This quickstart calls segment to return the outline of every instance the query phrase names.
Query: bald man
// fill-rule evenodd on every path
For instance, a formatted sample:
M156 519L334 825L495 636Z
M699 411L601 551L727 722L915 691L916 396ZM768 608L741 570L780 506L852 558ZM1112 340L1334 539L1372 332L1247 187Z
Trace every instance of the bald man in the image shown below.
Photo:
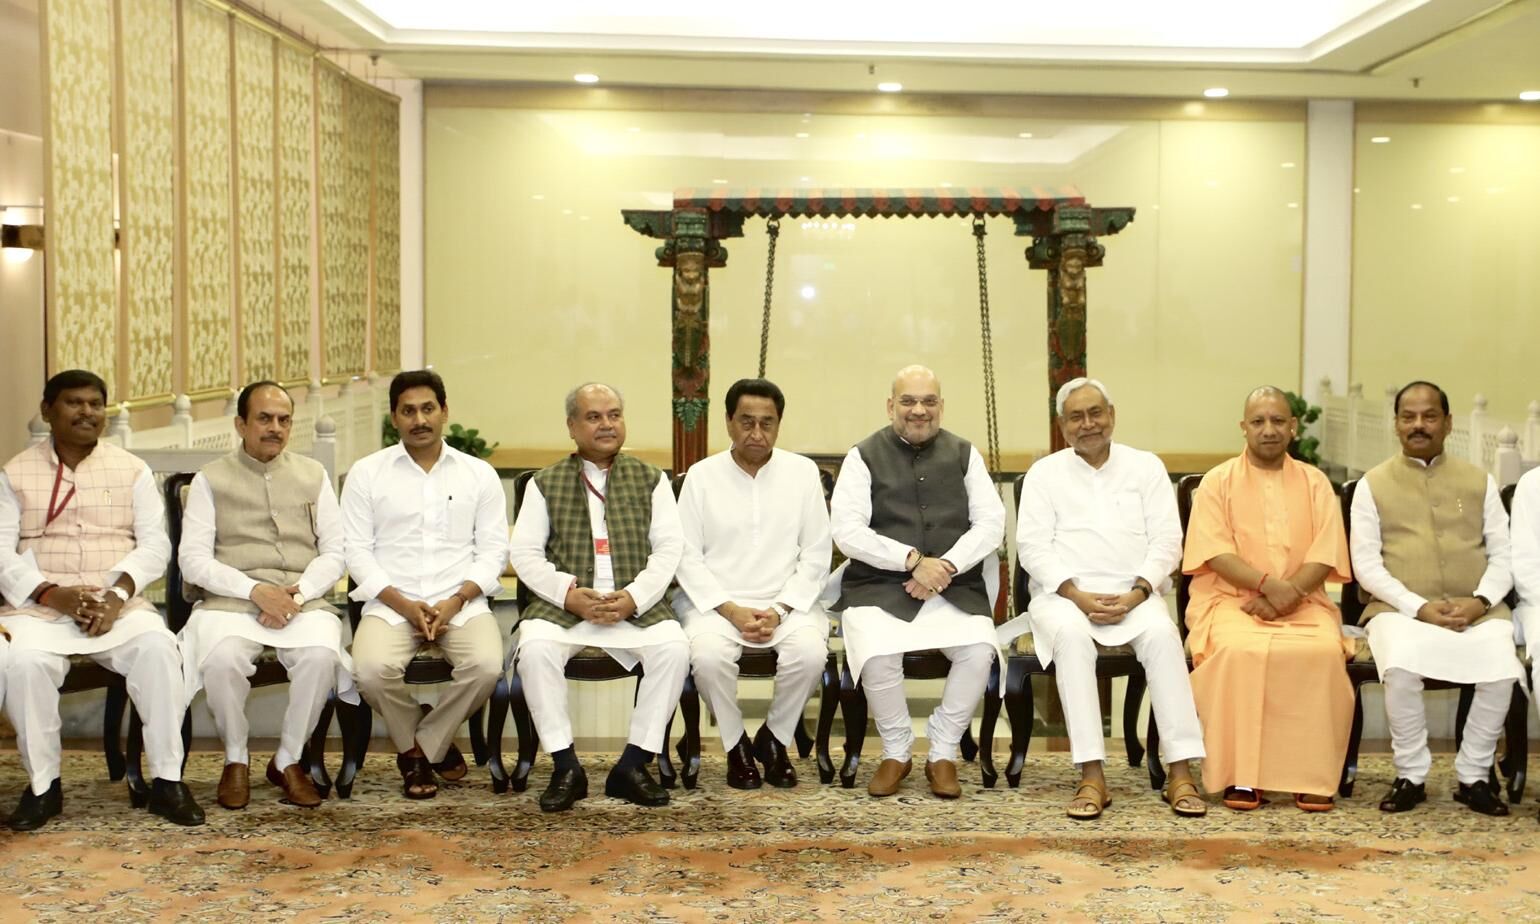
M526 489L513 530L509 557L520 581L533 593L520 625L516 662L540 741L554 760L553 778L539 800L542 811L563 811L588 794L587 777L576 755L567 702L566 662L585 647L599 647L628 669L640 663L643 670L624 751L605 783L605 794L645 806L666 806L670 796L648 773L648 765L663 748L666 725L677 705L689 667L690 643L665 597L681 558L685 542L668 476L657 468L622 452L626 434L623 397L613 386L590 382L571 391L566 400L567 426L577 452L536 474Z
M895 794L910 771L914 737L903 687L903 653L938 648L951 662L942 700L929 719L926 775L933 793L945 799L961 795L956 769L959 743L986 688L992 660L997 657L991 602L984 580L985 564L993 568L1004 528L1004 508L980 454L968 442L941 428L944 405L937 375L923 366L908 366L896 374L886 408L891 422L851 449L844 460L831 503L832 538L849 560L834 609L842 612L847 666L862 684L883 744L882 759L867 791L876 798Z
M1340 611L1324 591L1326 580L1349 581L1350 565L1340 506L1328 478L1318 469L1291 458L1287 450L1299 427L1283 391L1266 385L1247 396L1240 425L1246 443L1243 453L1206 473L1196 494L1188 526L1183 571L1193 577L1186 615L1189 648L1195 665L1191 680L1205 735L1204 783L1211 792L1222 792L1225 806L1244 811L1260 807L1264 789L1288 793L1304 811L1330 811L1348 744L1354 696L1344 665L1354 647L1342 636Z

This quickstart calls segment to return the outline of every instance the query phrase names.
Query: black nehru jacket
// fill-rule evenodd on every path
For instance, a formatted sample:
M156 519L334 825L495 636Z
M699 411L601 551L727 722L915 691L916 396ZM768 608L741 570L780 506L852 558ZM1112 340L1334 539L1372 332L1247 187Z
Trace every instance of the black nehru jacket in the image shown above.
M871 474L872 508L870 526L877 534L911 546L927 557L943 557L971 527L965 475L971 459L972 444L942 429L928 444L912 445L900 438L889 426L864 439L856 448ZM910 577L905 571L889 571L852 559L842 578L840 598L832 609L837 611L860 606L876 606L906 622L914 620L924 602L911 597L902 586ZM969 615L991 613L981 563L956 574L941 596Z

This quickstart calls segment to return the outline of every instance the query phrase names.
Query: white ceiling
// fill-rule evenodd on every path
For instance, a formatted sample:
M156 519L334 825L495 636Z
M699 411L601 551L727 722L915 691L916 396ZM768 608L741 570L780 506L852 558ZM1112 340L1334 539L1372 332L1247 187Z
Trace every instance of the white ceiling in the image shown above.
M429 80L571 85L573 73L595 72L606 86L708 87L871 92L879 80L902 82L905 92L1194 97L1207 87L1226 86L1236 99L1338 98L1513 101L1522 90L1540 89L1540 0L1293 0L1265 5L1255 0L952 0L942 8L855 0L780 0L773 4L723 0L707 7L670 0L647 0L648 16L637 15L638 0L572 0L536 10L530 3L495 0L248 0L249 5L343 51L377 54L380 74Z

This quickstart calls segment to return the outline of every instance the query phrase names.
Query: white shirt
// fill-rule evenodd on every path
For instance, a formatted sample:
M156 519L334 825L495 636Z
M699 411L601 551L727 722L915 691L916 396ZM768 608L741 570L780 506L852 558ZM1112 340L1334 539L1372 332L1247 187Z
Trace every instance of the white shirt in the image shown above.
M215 595L247 600L259 583L235 568L218 561L214 556L216 533L216 511L213 489L201 471L192 480L184 506L182 534L178 549L178 558L184 581ZM300 603L323 597L344 574L344 539L338 502L329 479L323 477L314 503L318 554L306 567L298 582Z
M1350 554L1354 576L1364 590L1377 599L1392 606L1400 613L1414 619L1427 600L1411 591L1385 567L1382 555L1382 540L1379 514L1367 478L1359 478L1355 489L1351 509ZM1495 481L1488 475L1483 507L1483 533L1488 565L1474 592L1494 604L1501 602L1513 586L1510 568L1510 547L1507 519ZM1430 464L1437 464L1444 456L1439 456Z
M1512 504L1511 533L1511 553L1512 575L1521 603L1531 607L1540 606L1540 469L1534 469L1523 476L1517 484Z
M135 547L114 565L105 577L106 586L114 585L119 576L127 574L133 582L135 595L142 595L148 586L163 576L170 558L171 546L165 527L165 507L148 466L142 468L132 487ZM18 608L28 605L31 593L46 580L31 555L19 555L21 504L4 472L0 470L0 591L7 602Z
M741 468L728 450L702 460L690 467L679 497L679 517L683 532L684 547L676 578L694 606L704 614L727 602L755 601L780 602L796 612L811 609L828 578L832 551L829 517L817 465L805 456L774 449L769 459L753 477Z
M567 592L577 580L573 574L561 572L545 557L550 528L548 507L536 483L532 479L528 484L518 512L509 547L509 559L521 582L537 595L558 608L564 608ZM637 613L644 612L662 599L674 577L683 549L683 540L677 510L668 477L661 474L652 494L652 509L648 534L650 549L646 564L632 583L623 588L634 601ZM588 501L591 533L594 539L608 538L603 503L591 492L585 492ZM582 471L600 494L607 494L608 470L582 459ZM601 568L599 559L609 556L596 556L594 590L603 593L613 592L616 588L607 568Z
M1114 443L1102 468L1094 468L1067 447L1033 463L1024 478L1017 525L1017 542L1021 563L1030 576L1033 596L1055 592L1068 579L1082 590L1095 593L1122 593L1128 591L1137 577L1145 579L1159 597L1170 585L1170 576L1181 561L1183 536L1174 490L1163 462L1154 454Z
M871 474L857 447L853 447L844 459L831 501L831 528L833 540L846 556L883 570L902 572L912 546L879 534L870 526L872 489ZM977 448L970 447L970 462L964 478L971 527L941 557L961 572L967 571L997 551L1004 534L1004 506Z
M410 599L435 603L451 596L466 580L475 583L487 597L476 596L449 622L460 627L472 617L491 611L486 599L500 592L508 538L505 495L495 470L489 464L446 445L432 468L425 472L408 454L401 443L376 452L353 464L347 474L341 501L346 566L357 585L350 597L364 602L363 615L374 615L394 625L406 620L377 598L389 586Z

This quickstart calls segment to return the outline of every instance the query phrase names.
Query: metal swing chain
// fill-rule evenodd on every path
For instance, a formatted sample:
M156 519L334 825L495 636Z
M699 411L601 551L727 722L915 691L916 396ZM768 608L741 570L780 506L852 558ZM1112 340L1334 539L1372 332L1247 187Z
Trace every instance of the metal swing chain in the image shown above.
M766 372L770 331L773 284L777 245L780 228L780 217L772 217L767 222L768 248L760 349L758 373L758 378L765 378Z
M1000 470L1000 459L995 375L992 352L992 334L990 316L985 238L986 230L984 217L975 217L972 223L973 233L976 238L982 350L982 362L985 384L985 403L989 470L997 475Z

